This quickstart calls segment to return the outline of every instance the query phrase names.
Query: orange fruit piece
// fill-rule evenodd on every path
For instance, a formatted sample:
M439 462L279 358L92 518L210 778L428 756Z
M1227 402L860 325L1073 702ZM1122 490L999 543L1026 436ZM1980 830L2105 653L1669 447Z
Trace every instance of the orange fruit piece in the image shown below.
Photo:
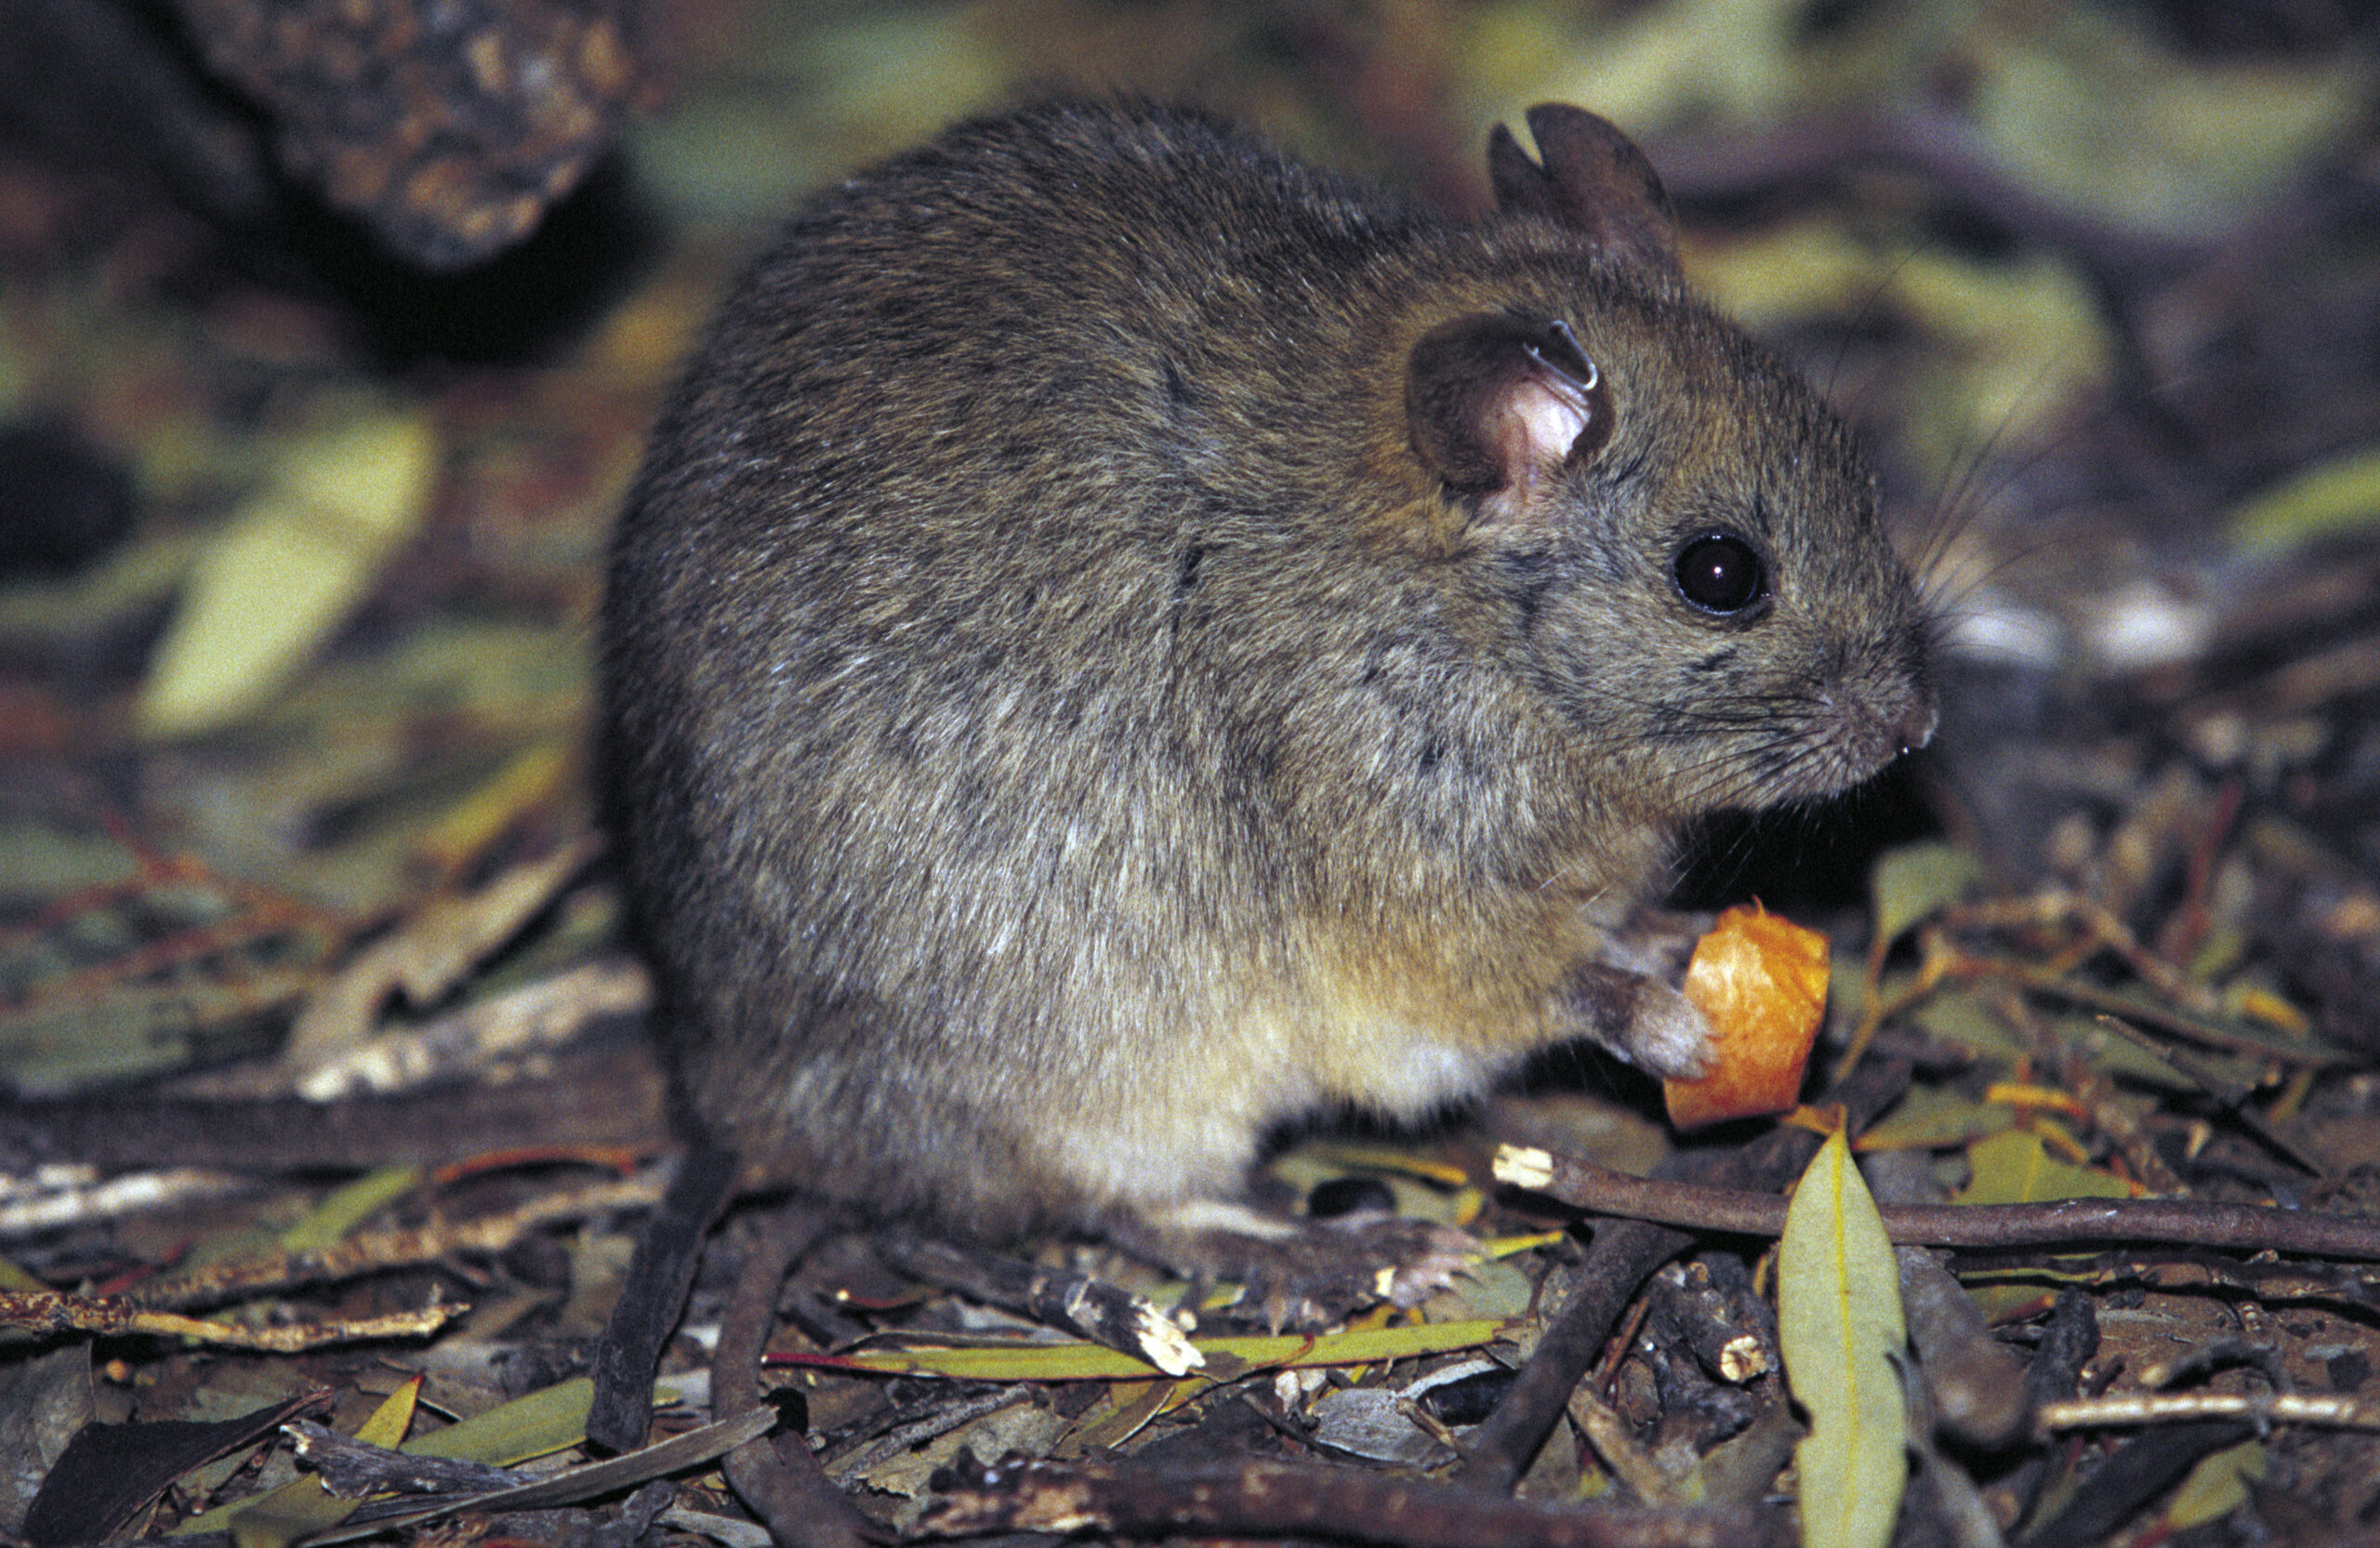
M1708 1019L1713 1029L1712 1065L1699 1080L1664 1082L1666 1105L1673 1124L1681 1131L1734 1118L1790 1110L1797 1101L1806 1062L1824 1016L1830 961L1828 937L1765 912L1756 904L1727 908L1697 945L1682 987L1686 997Z

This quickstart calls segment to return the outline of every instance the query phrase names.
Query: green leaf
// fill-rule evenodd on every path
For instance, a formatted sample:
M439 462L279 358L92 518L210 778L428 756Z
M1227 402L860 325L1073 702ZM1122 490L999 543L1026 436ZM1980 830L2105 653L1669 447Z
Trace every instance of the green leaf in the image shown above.
M1778 1246L1779 1342L1792 1393L1810 1416L1812 1431L1795 1449L1803 1541L1810 1548L1882 1548L1889 1541L1907 1478L1906 1416L1899 1375L1894 1364L1907 1346L1896 1261L1876 1208L1840 1131L1827 1139L1795 1187Z
M428 506L439 463L439 441L426 416L365 416L290 446L271 484L254 498L200 558L136 704L136 721L142 735L162 738L200 734L234 722L284 687L374 586L386 561L416 531Z
M399 1444L406 1425L394 1422L399 1398L404 1400L401 1414L409 1424L417 1381L400 1389L358 1430L357 1438L416 1454L508 1466L579 1443L592 1398L592 1380L581 1377L536 1391L481 1414ZM271 1533L291 1524L292 1517L325 1509L322 1504L298 1503L316 1496L351 1510L355 1502L335 1501L310 1474L265 1495L219 1506L182 1522L170 1536L224 1530L233 1518L258 1511L258 1542L272 1542ZM304 1529L310 1534L344 1519L344 1511Z
M388 1203L412 1190L420 1182L421 1169L416 1166L399 1166L381 1169L336 1190L280 1237L281 1247L293 1253L324 1249L343 1239L359 1223Z
M2073 1197L2130 1197L2135 1190L2122 1179L2104 1171L2060 1161L2050 1156L2037 1133L2012 1130L1978 1141L1967 1148L1972 1180L1958 1197L1958 1203L1984 1205L2037 1203Z
M494 1466L508 1466L573 1446L583 1440L593 1391L591 1379L580 1377L541 1389L406 1443L402 1449L409 1454L476 1462Z
M1942 840L1910 844L1887 852L1878 858L1871 873L1871 894L1875 919L1875 941L1886 944L1921 920L1964 895L1981 877L1980 864L1965 850Z
M1971 1179L1955 1201L1964 1204L2024 1204L2072 1197L2126 1197L2134 1193L2128 1183L2109 1172L2059 1160L2050 1155L2037 1132L2012 1130L1977 1142L1966 1147ZM1971 1283L1971 1294L1987 1317L1997 1321L2039 1298L2041 1282L2058 1282L2061 1260L2047 1260L2022 1270L2022 1283Z
M2243 549L2272 549L2320 536L2380 523L2380 447L2369 447L2319 464L2239 507L2232 513L2230 524L2234 539Z
M343 1522L363 1502L333 1495L310 1473L259 1497L182 1522L173 1536L228 1528L237 1548L278 1548ZM416 1376L393 1391L358 1428L354 1439L390 1449L402 1441L412 1421L423 1378Z
M1859 1148L1863 1153L1899 1149L1936 1149L1964 1144L2010 1128L2016 1119L2016 1110L2003 1102L1984 1102L1966 1096L1955 1088L1915 1085L1887 1115L1860 1132Z
M2226 1515L2250 1499L2249 1481L2264 1478L2268 1465L2265 1441L2252 1439L2202 1458L2168 1502L2162 1524L2168 1532L2183 1531Z
M1928 1036L1956 1044L1973 1056L2014 1065L2037 1052L2030 1040L2018 1033L1978 992L1948 990L1933 994L1911 1012L1911 1017Z

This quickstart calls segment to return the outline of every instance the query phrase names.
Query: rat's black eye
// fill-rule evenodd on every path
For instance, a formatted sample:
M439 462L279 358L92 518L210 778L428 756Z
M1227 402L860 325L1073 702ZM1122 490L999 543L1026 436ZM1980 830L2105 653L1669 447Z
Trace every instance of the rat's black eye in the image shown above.
M1764 562L1749 543L1732 534L1719 533L1696 537L1679 551L1673 570L1679 590L1689 602L1705 611L1723 615L1736 615L1766 597L1768 593Z

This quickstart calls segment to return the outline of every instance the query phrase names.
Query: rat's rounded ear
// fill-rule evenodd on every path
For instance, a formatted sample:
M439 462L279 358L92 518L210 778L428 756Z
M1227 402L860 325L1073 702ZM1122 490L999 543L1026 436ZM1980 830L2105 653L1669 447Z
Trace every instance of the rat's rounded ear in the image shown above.
M1548 103L1530 107L1525 117L1543 160L1541 165L1523 151L1509 129L1501 124L1491 132L1488 152L1489 173L1500 209L1508 214L1532 214L1573 229L1615 255L1673 281L1682 279L1673 213L1657 173L1639 149L1619 128L1598 115L1567 104Z
M1482 515L1502 515L1526 504L1542 481L1599 451L1611 436L1615 416L1604 375L1565 323L1533 324L1501 314L1482 313L1460 317L1431 329L1414 346L1408 358L1406 397L1409 435L1416 453L1445 486L1459 496L1481 497Z

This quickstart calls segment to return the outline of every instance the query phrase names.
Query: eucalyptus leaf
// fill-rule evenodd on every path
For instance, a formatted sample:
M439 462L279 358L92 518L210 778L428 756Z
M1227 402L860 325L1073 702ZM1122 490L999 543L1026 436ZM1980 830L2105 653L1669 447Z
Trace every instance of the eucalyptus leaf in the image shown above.
M791 1363L835 1369L978 1381L1112 1381L1148 1377L1152 1368L1134 1356L1082 1341L865 1350L843 1355L794 1356ZM1506 1323L1490 1318L1384 1329L1348 1330L1321 1335L1232 1336L1197 1341L1211 1377L1231 1362L1243 1367L1305 1367L1366 1364L1476 1347L1506 1334Z
M1958 1145L2008 1129L2016 1120L2016 1110L2005 1103L1976 1100L1954 1088L1917 1085L1884 1118L1862 1131L1859 1148L1864 1152L1908 1149L1933 1149Z
M317 1250L336 1244L378 1209L411 1191L421 1180L420 1167L406 1165L383 1168L337 1189L280 1237L282 1248L292 1252ZM393 1442L373 1442L390 1446Z
M2371 447L2319 463L2235 509L2230 519L2231 533L2242 548L2268 550L2331 535L2380 524L2380 447Z
M1810 1548L1882 1548L1890 1539L1907 1478L1907 1419L1897 1360L1903 1357L1907 1343L1896 1259L1876 1207L1839 1131L1822 1145L1795 1187L1778 1250L1779 1341L1792 1393L1810 1417L1811 1434L1795 1448L1803 1541Z
M1981 866L1968 851L1945 841L1925 841L1895 848L1877 858L1871 872L1871 895L1875 922L1875 941L1887 944L1910 928L1965 894L1981 878Z
M279 1548L345 1521L363 1502L333 1496L314 1475L307 1474L260 1496L192 1517L175 1529L178 1536L228 1528L237 1548ZM422 1380L417 1376L394 1390L358 1428L354 1438L371 1445L393 1448L402 1441L413 1420Z
M2163 1525L2167 1531L2183 1531L2226 1515L2250 1499L2249 1483L2265 1477L2268 1462L2264 1440L2251 1439L2201 1458L2165 1507Z
M195 734L232 723L271 697L295 675L369 590L389 557L416 532L426 509L439 462L438 439L426 416L367 415L289 447L271 483L256 496L198 561L136 705L135 719L143 735L162 738Z
M1973 1056L2017 1064L2039 1052L1978 994L1971 991L1946 991L1934 994L1911 1011L1909 1017L1930 1037L1958 1045Z
M2099 1169L2075 1165L2051 1157L2037 1133L2012 1130L1977 1142L1967 1149L1972 1180L1958 1197L1958 1203L1977 1205L2029 1204L2074 1197L2132 1197L2134 1190L2124 1180Z

